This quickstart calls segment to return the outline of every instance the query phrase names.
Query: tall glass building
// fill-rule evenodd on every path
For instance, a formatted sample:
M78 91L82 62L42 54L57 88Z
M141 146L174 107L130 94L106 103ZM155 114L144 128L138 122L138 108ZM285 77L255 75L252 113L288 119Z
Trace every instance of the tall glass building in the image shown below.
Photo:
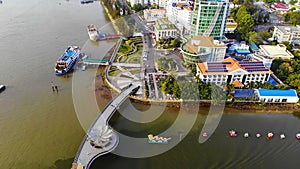
M229 1L227 0L196 0L194 6L194 12L192 22L191 37L198 35L203 36L213 36L215 40L216 39L219 40L224 38L224 35L226 26L226 22L229 10Z

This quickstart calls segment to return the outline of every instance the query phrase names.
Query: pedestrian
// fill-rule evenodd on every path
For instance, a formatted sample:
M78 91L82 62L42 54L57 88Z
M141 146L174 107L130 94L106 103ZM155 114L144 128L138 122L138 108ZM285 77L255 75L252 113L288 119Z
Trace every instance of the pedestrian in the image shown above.
M55 87L55 89L58 93L58 88L56 84Z

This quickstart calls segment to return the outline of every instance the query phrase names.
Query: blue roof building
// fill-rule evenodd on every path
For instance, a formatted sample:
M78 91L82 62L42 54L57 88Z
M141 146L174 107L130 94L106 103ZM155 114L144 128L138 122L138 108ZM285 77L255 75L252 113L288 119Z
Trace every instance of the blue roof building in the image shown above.
M287 90L273 89L256 89L258 96L261 102L274 103L297 103L299 100L299 98L297 94L296 90L291 89Z

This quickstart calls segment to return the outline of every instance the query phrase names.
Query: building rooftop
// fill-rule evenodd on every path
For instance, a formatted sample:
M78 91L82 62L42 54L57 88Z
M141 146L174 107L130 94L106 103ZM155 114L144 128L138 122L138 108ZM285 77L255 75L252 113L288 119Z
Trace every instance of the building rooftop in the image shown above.
M240 73L250 74L255 73L262 72L266 72L271 73L271 70L264 65L263 62L259 61L238 61L230 57L225 59L220 62L213 62L197 63L197 65L200 70L202 74L229 74L235 71L241 71ZM236 82L236 85L238 85L238 82Z
M262 96L277 96L292 97L298 97L296 91L296 90L291 89L287 90L273 89L257 89L259 95Z
M183 47L183 49L191 53L198 53L199 49L199 47L218 48L224 48L226 47L225 44L220 41L215 41L212 36L193 36L195 37L191 39L188 39L188 43Z
M169 22L167 18L163 18L158 20L157 20L155 24L155 28L158 30L163 30L172 29L176 29L175 25Z
M279 45L261 45L259 46L260 48L261 53L272 58L279 58L286 59L290 59L294 57L294 55L287 50L285 45L281 44L277 44Z
M287 33L298 31L300 31L300 25L296 25L298 26L274 26L276 27L282 32L286 34Z
M286 4L284 4L280 2L276 2L271 5L275 8L286 9L288 10L289 9Z
M161 13L165 14L166 12L166 10L164 9L146 9L145 8L144 13L150 13L152 12L155 13L153 12L157 13Z
M251 42L250 45L250 49L253 51L258 51L259 49L257 45L255 43Z
M240 81L236 80L231 83L235 86L233 87L243 87L244 86Z

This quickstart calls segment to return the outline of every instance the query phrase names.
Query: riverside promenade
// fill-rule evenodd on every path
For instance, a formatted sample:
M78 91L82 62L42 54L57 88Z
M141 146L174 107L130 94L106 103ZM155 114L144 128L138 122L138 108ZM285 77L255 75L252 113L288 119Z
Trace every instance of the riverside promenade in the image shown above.
M133 85L129 85L127 89L124 90L109 103L103 110L92 125L80 146L73 163L72 168L73 169L89 169L90 166L95 159L100 156L108 153L114 150L118 144L119 140L118 136L114 131L112 134L110 142L107 146L100 148L96 148L91 145L89 140L88 139L88 138L91 133L91 131L95 130L99 128L103 128L107 126L110 119L113 115L117 108L127 99L130 94L137 86Z

